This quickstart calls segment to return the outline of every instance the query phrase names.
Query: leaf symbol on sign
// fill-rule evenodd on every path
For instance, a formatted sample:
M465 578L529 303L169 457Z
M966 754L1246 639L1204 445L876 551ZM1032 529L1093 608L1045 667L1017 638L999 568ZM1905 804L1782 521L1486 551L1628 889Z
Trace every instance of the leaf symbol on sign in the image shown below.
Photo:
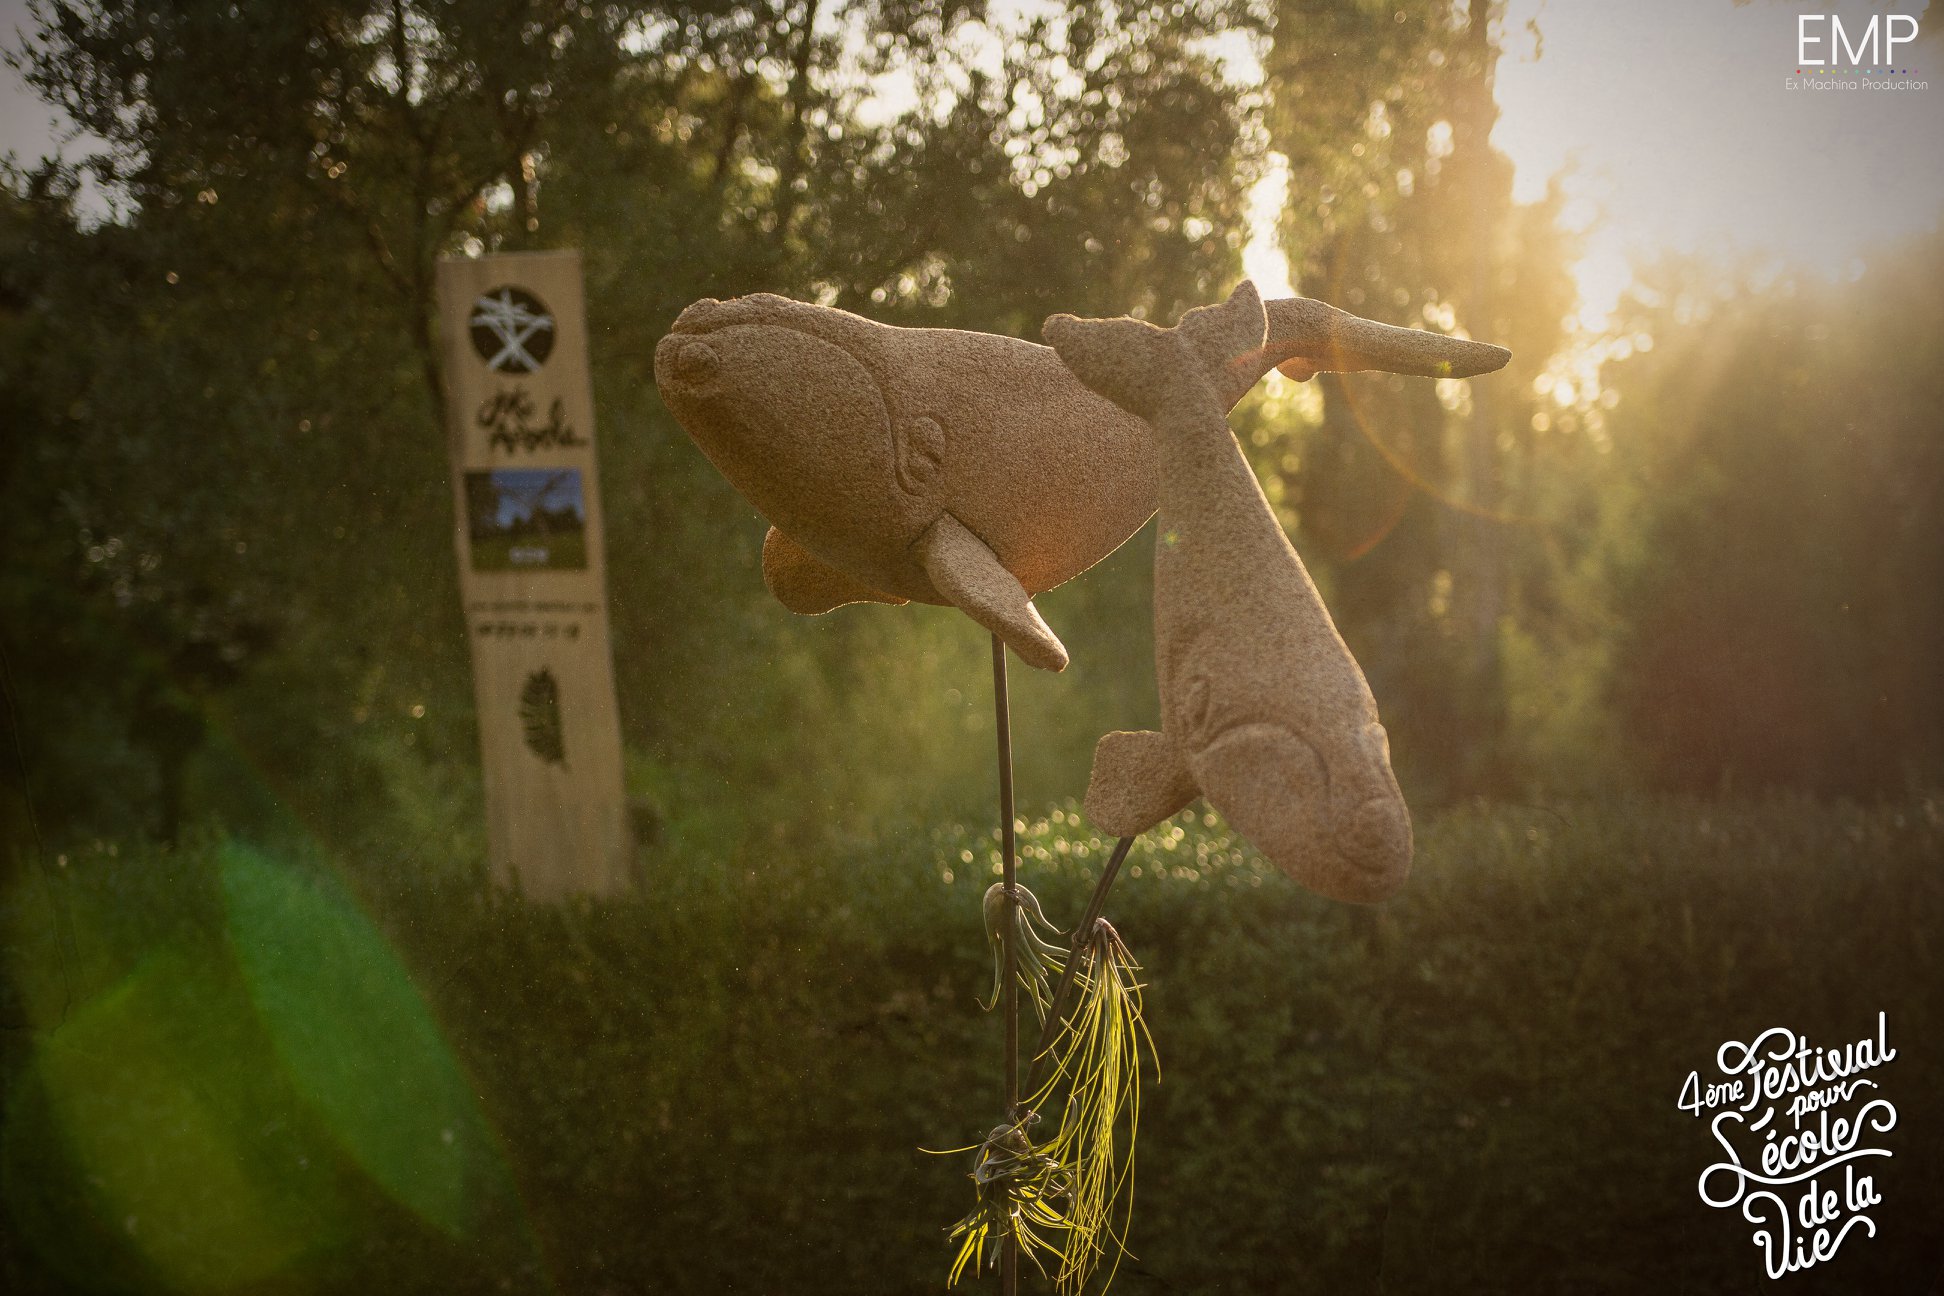
M565 765L564 739L560 709L558 683L550 670L544 667L529 674L521 692L519 709L525 745L545 762Z

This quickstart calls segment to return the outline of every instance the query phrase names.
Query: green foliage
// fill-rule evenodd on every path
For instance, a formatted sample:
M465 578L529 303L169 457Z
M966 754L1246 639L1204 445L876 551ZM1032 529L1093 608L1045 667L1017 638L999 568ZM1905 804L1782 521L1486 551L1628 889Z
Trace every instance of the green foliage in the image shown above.
M1944 347L1944 310L1927 286L1944 270L1944 229L1879 251L1851 283L1673 258L1651 270L1622 306L1617 345L1602 376L1618 402L1607 420L1615 477L1625 495L1646 505L1608 559L1616 618L1613 705L1638 767L1658 785L1688 788L1779 786L1852 796L1923 782L1944 765L1944 581L1937 519L1944 510L1944 460L1935 424L1944 400L1944 374L1927 359Z
M1051 977L1063 971L1069 950L1046 939L1040 931L1055 932L1031 890L1016 884L1017 902L1009 902L1003 881L989 887L982 901L986 938L994 963L993 987L981 1007L990 1012L1000 1001L1004 987L1008 926L1015 965L1014 972L1020 988L1043 1021L1052 992Z
M762 289L854 306L886 320L1032 333L1049 310L1176 312L1220 293L1238 270L1252 106L1217 74L1198 38L1254 22L1246 4L1087 6L1022 26L995 70L960 36L980 6L951 3L526 4L503 1L185 5L139 1L48 6L20 52L31 81L108 144L83 166L7 173L0 200L0 313L8 437L0 457L0 647L13 674L26 771L4 765L9 840L25 840L24 792L56 832L177 837L201 821L304 829L350 851L378 847L392 816L478 792L470 689L453 576L452 519L430 294L435 257L470 250L572 245L585 249L620 706L641 819L664 837L814 839L843 826L972 813L980 763L958 739L984 724L982 638L955 613L907 607L804 621L779 610L760 585L761 524L666 415L652 389L652 345L692 299ZM1048 614L1099 646L1084 673L1020 688L1051 722L1020 774L1051 792L1077 791L1094 737L1152 708L1144 565L1133 546L1087 585L1047 599ZM914 87L913 102L871 103L872 76L893 71ZM88 186L114 201L108 220L86 214Z
M1267 69L1275 91L1270 142L1290 159L1290 200L1279 226L1301 291L1374 319L1486 339L1512 348L1506 370L1469 383L1431 383L1372 374L1317 378L1321 418L1299 435L1264 427L1252 438L1258 472L1271 479L1344 634L1374 684L1408 792L1438 799L1558 780L1557 752L1540 757L1513 716L1549 702L1504 650L1508 627L1551 665L1568 659L1588 639L1587 626L1559 616L1556 606L1580 537L1564 521L1572 487L1581 484L1578 428L1544 414L1534 384L1570 343L1572 241L1557 224L1558 195L1528 206L1513 201L1511 163L1488 142L1498 112L1492 96L1503 6L1494 0L1416 0L1379 6L1351 0L1284 0Z
M1241 435L1373 684L1414 802L1648 782L1692 788L1775 783L1854 793L1894 791L1944 762L1930 662L1938 655L1937 457L1927 452L1935 383L1935 316L1908 272L1802 293L1675 269L1617 325L1600 399L1564 380L1572 248L1552 199L1520 207L1489 138L1497 4L1079 5L1019 22L994 63L961 39L977 5L763 2L669 6L461 3L168 4L140 1L51 7L20 53L34 83L108 143L86 166L9 170L0 193L0 418L0 633L22 762L0 762L6 840L28 841L27 804L54 834L179 837L201 822L311 836L359 853L480 797L428 290L438 254L568 244L586 250L617 686L638 819L657 842L805 844L984 810L984 638L951 610L870 608L796 619L760 586L760 522L669 419L652 390L652 345L693 298L767 288L856 308L888 321L1032 332L1049 309L1167 315L1222 294L1238 272L1245 197L1266 145L1289 156L1293 199L1282 225L1303 288L1363 314L1510 342L1513 366L1470 385L1352 375L1244 409ZM1154 722L1147 535L1040 605L1076 649L1065 676L1018 679L1015 704L1036 723L1018 772L1031 796L1077 794L1099 732ZM1204 37L1267 41L1263 92L1224 83ZM115 203L109 220L88 213L89 186ZM1899 255L1933 265L1935 238Z
M1057 1127L1034 1143L1034 1151L1059 1168L1064 1235L1055 1286L1069 1296L1083 1291L1102 1263L1112 1260L1102 1287L1110 1286L1124 1256L1133 1206L1135 1154L1139 1131L1142 1044L1154 1062L1154 1044L1143 1016L1139 967L1111 923L1101 917L1076 947L1075 1001L1045 1053L1053 1059L1045 1084L1023 1101L1036 1112L1058 1112Z
M1064 1266L1073 1222L1063 1208L1072 1191L1069 1170L1058 1158L1035 1148L1025 1129L1031 1116L994 1128L978 1148L971 1177L976 1191L975 1207L948 1230L947 1241L958 1246L946 1281L953 1288L969 1270L975 1277L999 1266L1007 1239L1016 1240L1020 1255L1044 1274L1048 1261Z
M995 963L993 991L981 1007L988 1012L999 1000L1005 974L1005 928L1011 924L1017 978L1045 1027L1027 1082L1038 1086L1023 1096L1010 1122L993 1129L978 1149L972 1176L978 1195L974 1210L952 1228L949 1238L960 1245L948 1280L954 1284L969 1265L977 1272L988 1253L1011 1234L1024 1256L1044 1272L1050 1262L1056 1287L1063 1293L1080 1293L1103 1262L1113 1259L1102 1287L1109 1286L1123 1256L1133 1194L1134 1149L1138 1137L1141 1043L1153 1059L1153 1042L1142 1016L1139 968L1111 923L1097 917L1063 949L1041 939L1038 928L1049 926L1032 891L1016 885L1014 901L1002 881L988 888L984 900L987 935ZM1074 968L1055 991L1048 980L1071 960ZM1042 1134L1037 1128L1053 1113L1058 1121Z
M986 832L944 831L921 843L862 842L782 863L774 850L661 856L639 898L533 906L469 881L467 862L428 852L351 861L349 890L392 948L314 957L299 943L265 972L317 983L290 1011L339 1011L384 961L404 967L504 1152L538 1260L481 1258L390 1198L296 1085L231 951L220 850L88 850L20 873L4 894L7 968L5 1069L11 1192L75 1193L0 1230L0 1287L57 1290L57 1265L113 1275L140 1247L75 1169L73 1145L32 1137L23 1080L57 1050L71 1103L99 1095L98 1141L118 1137L114 1059L144 1049L139 1093L196 1095L209 1123L157 1145L146 1183L184 1185L205 1148L262 1182L260 1196L224 1195L170 1260L190 1264L193 1238L248 1237L229 1269L286 1256L280 1240L332 1223L277 1272L297 1289L427 1291L550 1280L561 1290L934 1291L954 1250L940 1224L964 1210L964 1163L919 1152L961 1142L967 1111L998 1100L999 1039L976 1003L989 969L964 923L993 877L999 844ZM1457 809L1422 824L1416 875L1398 901L1364 910L1306 896L1205 819L1176 818L1137 847L1114 891L1115 924L1145 963L1144 1009L1169 1070L1142 1098L1142 1184L1115 1290L1338 1292L1387 1288L1446 1291L1746 1291L1757 1264L1740 1221L1698 1203L1694 1176L1718 1154L1704 1124L1675 1108L1681 1081L1722 1043L1781 1023L1829 1041L1863 1034L1885 1010L1898 1056L1881 1078L1901 1114L1882 1176L1886 1228L1830 1271L1851 1290L1919 1291L1936 1270L1922 1223L1944 1210L1939 981L1944 801L1916 797L1870 808L1779 798L1713 802L1652 798ZM1052 913L1079 912L1112 847L1062 810L1024 825L1020 867ZM291 866L288 903L301 931L348 932L339 889ZM66 1027L120 1012L99 1056L61 1043ZM345 1075L383 1091L397 1065L347 1057ZM163 1279L136 1275L122 1289L160 1290Z

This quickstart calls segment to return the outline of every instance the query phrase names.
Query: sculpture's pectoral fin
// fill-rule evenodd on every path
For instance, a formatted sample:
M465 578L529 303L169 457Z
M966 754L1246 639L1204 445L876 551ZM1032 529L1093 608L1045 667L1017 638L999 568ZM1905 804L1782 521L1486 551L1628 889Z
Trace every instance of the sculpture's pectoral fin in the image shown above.
M789 611L805 615L817 615L852 603L871 602L899 605L909 600L873 589L812 555L775 527L771 527L765 536L762 559L764 584Z
M1069 661L1067 651L1038 613L1024 587L999 561L990 548L952 515L945 512L918 540L916 549L923 568L941 595L1002 639L1029 665L1057 672L1063 670Z
M1115 731L1104 736L1097 745L1090 779L1083 805L1087 817L1106 832L1123 837L1138 835L1183 809L1201 793L1176 742L1163 733L1152 731Z

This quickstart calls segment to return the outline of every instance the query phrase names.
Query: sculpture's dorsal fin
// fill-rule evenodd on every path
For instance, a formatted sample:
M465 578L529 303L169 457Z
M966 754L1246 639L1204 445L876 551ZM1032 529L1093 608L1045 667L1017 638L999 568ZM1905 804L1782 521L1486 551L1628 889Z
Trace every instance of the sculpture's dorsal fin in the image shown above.
M900 606L909 600L875 590L814 556L773 526L765 536L762 558L763 579L767 588L790 611L804 615L816 615L850 604L868 601Z
M1164 733L1152 731L1115 731L1104 736L1098 743L1083 809L1091 821L1114 836L1136 836L1180 811L1201 793L1177 744Z
M1066 649L1040 616L1023 586L999 561L990 548L950 513L943 513L915 545L922 566L941 595L998 636L1029 665L1053 671L1063 670L1069 661Z

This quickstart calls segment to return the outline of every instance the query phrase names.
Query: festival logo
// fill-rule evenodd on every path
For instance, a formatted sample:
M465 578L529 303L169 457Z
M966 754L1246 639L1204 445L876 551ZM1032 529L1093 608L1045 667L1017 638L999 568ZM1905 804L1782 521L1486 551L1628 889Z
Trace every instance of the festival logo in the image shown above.
M1874 1237L1878 1228L1871 1212L1883 1203L1873 1176L1879 1161L1893 1155L1880 1139L1897 1124L1897 1111L1873 1073L1897 1057L1887 1038L1887 1016L1879 1012L1874 1035L1826 1048L1785 1027L1769 1028L1750 1042L1727 1041L1716 1052L1717 1080L1691 1071L1680 1089L1677 1106L1697 1118L1711 1112L1710 1129L1723 1157L1700 1174L1698 1192L1705 1205L1720 1209L1738 1208L1761 1252L1766 1275L1773 1280L1832 1260L1851 1236Z

